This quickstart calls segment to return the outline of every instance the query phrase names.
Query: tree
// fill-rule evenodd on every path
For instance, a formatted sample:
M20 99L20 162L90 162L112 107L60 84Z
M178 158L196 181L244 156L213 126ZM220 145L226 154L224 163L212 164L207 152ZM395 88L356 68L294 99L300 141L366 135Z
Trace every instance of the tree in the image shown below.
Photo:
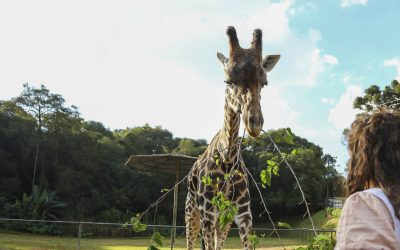
M328 154L325 154L322 159L325 167L324 172L324 177L326 185L326 197L340 197L344 195L343 191L344 187L344 183L342 182L343 178L337 171L336 168L336 157L334 157Z
M0 197L2 196L6 198L6 200L14 200L21 195L24 190L26 192L30 190L30 183L32 176L31 171L27 172L26 165L31 164L33 158L32 155L32 150L35 146L35 139L33 135L35 130L35 122L33 118L21 108L9 101L1 101L0 104L0 183Z
M387 86L386 85L382 91L379 86L373 85L366 89L364 95L355 99L353 104L353 108L361 110L365 112L370 112L378 107L384 107L391 110L400 110L400 84L397 80L393 80L390 85Z
M61 95L52 93L43 85L39 88L30 87L28 83L27 83L23 85L23 90L21 94L17 97L11 101L21 108L26 112L34 117L37 125L37 134L36 151L35 155L33 175L32 184L32 191L35 184L37 164L38 164L39 151L40 141L44 127L46 130L46 118L50 117L53 114L78 114L77 108L73 106L69 108L64 106L65 100Z
M204 140L196 140L185 138L179 140L179 144L177 148L173 151L182 154L196 157L202 154L205 150L207 146L207 142Z
M262 134L256 139L246 138L243 143L243 156L247 167L254 177L260 176L260 172L265 169L268 161L272 161L278 164L282 163L279 168L279 176L273 176L271 180L271 185L266 187L266 193L262 195L268 203L271 210L276 217L283 217L295 215L304 212L303 207L299 208L302 198L294 178L290 170L282 162L282 157L274 151L274 147L267 135ZM293 168L297 176L305 194L307 200L313 209L319 209L322 203L322 199L324 195L324 190L325 182L324 178L325 168L323 158L324 155L321 147L293 134L291 137L287 137L289 129L268 130L268 135L273 139L280 149L285 155L286 159ZM259 204L261 200L252 182L250 185L253 204ZM263 211L261 206L256 205L251 207L256 216ZM253 217L258 219L258 216Z
M127 128L123 130L116 131L114 135L118 140L126 149L125 156L128 157L133 154L157 154L170 152L178 146L178 141L173 139L173 135L170 131L163 129L160 125L153 128L147 124L140 127L131 128Z

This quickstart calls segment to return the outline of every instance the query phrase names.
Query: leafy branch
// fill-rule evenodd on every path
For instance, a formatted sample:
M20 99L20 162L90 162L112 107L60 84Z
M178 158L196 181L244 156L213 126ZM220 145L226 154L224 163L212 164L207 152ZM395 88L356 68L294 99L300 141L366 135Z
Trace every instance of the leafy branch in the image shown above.
M287 160L285 155L283 155L283 154L275 142L270 135L263 130L264 134L266 134L269 138L273 144L278 153L282 156L283 160L286 164L286 165L290 170L292 174L295 179L301 193L303 199L302 202L304 202L306 207L306 213L307 213L311 223L314 234L317 235L317 233L315 229L314 223L312 218L311 215L307 200L306 200L304 192L295 173L293 169ZM291 131L288 131L288 135L289 133Z

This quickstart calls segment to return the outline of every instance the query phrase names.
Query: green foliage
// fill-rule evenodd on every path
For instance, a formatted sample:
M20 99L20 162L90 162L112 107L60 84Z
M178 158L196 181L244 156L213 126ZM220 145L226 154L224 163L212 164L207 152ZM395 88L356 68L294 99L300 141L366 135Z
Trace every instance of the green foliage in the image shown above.
M64 208L66 204L57 200L55 197L55 192L40 189L39 187L35 185L31 194L24 193L21 199L16 199L15 204L5 203L3 208L6 216L8 217L22 219L45 220L54 220L58 219L58 216ZM58 230L56 225L52 224L38 223L33 224L21 222L6 223L6 228L18 231L38 233L57 234Z
M212 198L212 205L213 205L218 209L219 215L219 225L221 228L225 228L227 224L231 223L234 219L238 212L237 208L232 204L230 200L228 200L222 192L218 192L217 195Z
M143 217L139 214L138 214L130 219L130 224L132 224L132 230L135 232L142 232L146 230L147 230L147 225L141 223L141 218Z
M319 210L326 194L326 180L330 181L329 193L337 187L337 194L342 185L335 181L340 179L338 173L334 171L335 165L325 163L323 150L317 145L297 136L291 131L287 129L269 130L268 135L262 134L256 139L246 137L243 141L243 157L247 167L252 174L260 175L261 183L262 187L268 187L268 192L263 193L263 199L268 201L268 206L271 212L277 217L283 217L299 215L304 212L304 204L299 204L302 199L301 194L290 170L284 165L284 159L289 162L296 174L303 189L306 198L310 205L312 210ZM256 190L251 189L252 202L255 204L261 204L260 198ZM253 213L260 214L264 214L262 206L252 206ZM273 139L283 154L277 153L269 137ZM271 184L271 180L274 173L279 175L279 180ZM290 132L291 139L287 136ZM260 217L262 221L265 218Z
M67 107L64 106L65 102L64 98L60 95L51 93L43 84L40 88L35 88L31 86L27 83L23 85L23 90L21 94L17 97L12 100L17 105L23 108L26 112L30 114L34 117L36 121L38 126L38 130L41 131L43 127L48 128L47 125L51 119L52 115L56 115L65 114L76 116L79 114L75 106Z
M121 211L115 208L109 208L99 213L98 218L100 219L98 220L104 222L117 223L123 221L125 221L130 217L129 214L124 213Z
M55 192L53 191L42 190L37 186L35 185L30 195L24 193L21 200L17 199L15 203L8 208L10 216L11 214L19 218L30 219L41 219L45 220L47 219L56 220L60 209L64 208L66 204L55 199Z
M342 210L341 208L337 208L333 209L331 213L332 217L336 218L340 218Z
M155 232L154 232L151 238L151 240L147 248L149 250L159 250L159 246L160 248L163 244L164 237L157 231Z
M249 234L248 233L248 238L252 244L253 248L255 249L257 245L260 245L258 244L262 241L261 240L257 235Z
M279 227L290 228L288 229L292 228L291 225L286 222L279 222L277 224Z
M222 162L218 154L215 154L214 157L215 162L217 166L220 166Z
M202 180L201 180L203 184L207 185L211 185L212 183L212 177L211 179L210 175L204 175L206 176L202 176Z
M370 112L374 109L378 107L382 106L388 109L395 110L400 110L400 84L397 80L393 80L389 86L385 86L383 90L377 85L372 85L365 90L365 95L355 98L353 105L354 108L361 110L365 112Z
M293 134L290 128L287 128L286 130L286 134L285 132L283 136L283 141L284 141L288 144L289 144L293 145L294 143L294 139Z
M272 173L277 176L279 176L279 166L275 161L271 160L267 160L267 169L265 169L260 172L260 176L262 184L262 187L266 188L266 184L271 187L271 183Z
M306 247L302 247L295 249L298 250L333 250L335 246L336 243L334 239L332 239L327 235L321 234L319 234L313 238L311 243Z
M184 138L179 140L179 143L177 148L173 150L174 152L182 154L196 157L201 154L203 153L207 146L207 142L204 140L195 140L187 138Z
M0 215L18 217L17 210L10 210L17 198L21 202L24 193L31 194L33 165L38 138L39 122L38 104L43 105L40 112L41 128L37 175L37 184L44 189L56 191L58 200L65 202L65 206L54 211L55 217L64 219L119 222L128 221L134 212L144 211L150 203L158 198L163 188L173 186L174 178L159 171L151 172L143 172L122 166L131 154L179 153L197 156L203 152L207 144L206 140L195 140L187 138L177 138L169 131L159 126L153 127L148 125L112 131L99 122L82 120L76 107L67 107L62 96L54 94L43 86L37 89L26 84L20 96L11 100L0 100L0 197L4 197L4 203L9 203L8 210L0 208ZM257 175L265 169L265 187L267 175L279 174L279 181L274 182L263 195L272 211L277 217L295 215L299 208L299 193L289 172L284 166L271 162L280 163L283 159L274 152L268 137L262 134L258 139L243 138L243 154L246 165L252 174ZM325 176L335 176L334 171L326 172L321 148L303 138L296 136L290 129L268 130L269 135L275 140L287 159L294 167L306 194L307 199L314 206L320 203L325 192ZM261 206L255 186L249 183L253 205L252 209L254 213L260 213ZM235 171L231 176L227 174L213 181L212 176L204 176L205 184L210 185L228 180L236 175L244 175L239 171ZM170 217L170 201L159 205L157 212L157 219ZM143 225L152 221L153 216L142 217ZM184 203L178 205L178 214L184 211ZM225 217L229 218L236 208L231 208ZM36 94L41 101L30 102ZM180 192L179 200L184 200L185 192ZM217 155L218 165L223 164ZM332 186L337 186L332 178Z

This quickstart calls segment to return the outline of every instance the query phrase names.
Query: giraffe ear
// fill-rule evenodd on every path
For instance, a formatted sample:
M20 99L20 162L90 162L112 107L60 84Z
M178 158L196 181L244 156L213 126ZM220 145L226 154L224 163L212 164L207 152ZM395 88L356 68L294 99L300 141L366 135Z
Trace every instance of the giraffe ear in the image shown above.
M229 59L226 58L222 53L218 52L217 53L217 57L220 62L221 62L223 66L226 66L227 62L228 64Z
M276 64L279 60L280 59L280 55L268 55L263 59L262 64L265 71L267 73L273 69Z

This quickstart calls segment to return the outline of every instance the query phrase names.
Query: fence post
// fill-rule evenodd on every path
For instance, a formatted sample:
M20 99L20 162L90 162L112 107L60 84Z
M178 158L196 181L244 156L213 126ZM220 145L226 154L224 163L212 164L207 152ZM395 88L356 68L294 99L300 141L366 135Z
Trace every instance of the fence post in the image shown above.
M77 246L77 250L80 250L80 244L82 229L82 225L80 222L78 225L78 237Z

